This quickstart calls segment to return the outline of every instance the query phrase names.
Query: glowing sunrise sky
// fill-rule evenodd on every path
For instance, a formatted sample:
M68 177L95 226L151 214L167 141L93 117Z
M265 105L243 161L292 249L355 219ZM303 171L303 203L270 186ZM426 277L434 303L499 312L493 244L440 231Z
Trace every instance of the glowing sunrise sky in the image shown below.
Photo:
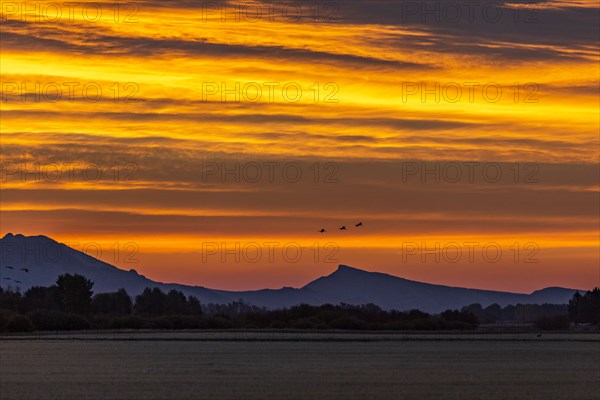
M598 1L484 2L454 22L447 2L370 1L296 2L215 2L157 0L125 3L99 2L60 3L2 3L1 66L1 233L43 234L64 243L99 244L104 260L125 269L134 268L151 279L226 289L249 289L301 285L344 264L426 282L513 291L532 291L549 285L587 289L600 284L600 199L599 195L600 63ZM493 242L503 249L499 260L482 256L482 248ZM283 246L304 249L296 263L281 254ZM264 254L254 263L250 244L258 243ZM222 246L235 252L236 242L250 254L222 253ZM477 243L471 261L466 243ZM272 261L265 243L276 243ZM457 243L463 257L453 261ZM422 7L439 11L421 15ZM414 254L413 244L426 248Z

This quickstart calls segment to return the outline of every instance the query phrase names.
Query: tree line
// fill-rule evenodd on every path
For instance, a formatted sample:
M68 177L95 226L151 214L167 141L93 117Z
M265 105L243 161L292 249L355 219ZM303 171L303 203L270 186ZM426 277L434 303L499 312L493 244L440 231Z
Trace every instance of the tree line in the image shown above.
M524 304L510 305L502 307L496 303L484 308L479 304L473 304L463 308L463 310L473 313L481 323L486 324L508 322L535 323L533 324L540 329L556 330L561 329L568 329L571 323L578 324L583 323L597 325L600 323L600 289L596 288L583 294L576 292L568 304Z
M571 320L576 323L589 323L597 325L600 324L600 288L595 288L594 290L586 292L583 296L577 292L570 301L568 305L568 312Z
M257 329L334 329L371 330L459 330L476 329L481 322L486 323L508 320L520 321L519 316L527 315L528 321L535 317L541 329L565 329L564 317L569 325L569 315L574 323L598 323L600 290L596 289L583 295L577 294L569 305L513 306L502 308L497 304L484 308L477 304L465 307L461 310L448 310L435 315L416 310L402 312L384 310L373 304L356 306L346 304L313 306L304 304L277 310L270 310L248 304L241 300L227 304L203 304L194 296L186 296L180 291L174 289L165 293L158 287L147 288L133 299L124 289L111 293L93 293L93 282L81 275L60 275L55 284L49 287L32 287L22 294L18 291L0 289L0 332L99 329L227 329L234 328Z

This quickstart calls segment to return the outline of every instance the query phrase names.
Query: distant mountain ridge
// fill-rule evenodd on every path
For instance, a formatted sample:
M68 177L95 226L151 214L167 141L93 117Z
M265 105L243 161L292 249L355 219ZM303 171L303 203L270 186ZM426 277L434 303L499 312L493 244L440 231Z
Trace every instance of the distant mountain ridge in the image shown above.
M329 303L365 304L374 303L385 309L409 310L418 309L428 312L439 312L449 308L458 308L478 302L484 307L496 303L502 306L513 304L540 304L547 303L560 304L567 303L577 290L557 287L546 288L529 294L525 294L453 287L413 281L382 273L369 272L341 264L332 274L319 278L300 288L267 289L251 291L226 291L202 287L152 281L134 270L126 271L99 260L45 236L34 236L14 235L9 233L0 240L0 285L4 288L10 286L24 291L33 286L49 286L54 284L58 275L66 273L79 273L94 281L94 293L115 291L124 287L130 295L135 296L148 287L158 287L165 291L176 289L187 295L196 296L202 303L226 303L242 299L248 303L273 309L304 303L314 305Z

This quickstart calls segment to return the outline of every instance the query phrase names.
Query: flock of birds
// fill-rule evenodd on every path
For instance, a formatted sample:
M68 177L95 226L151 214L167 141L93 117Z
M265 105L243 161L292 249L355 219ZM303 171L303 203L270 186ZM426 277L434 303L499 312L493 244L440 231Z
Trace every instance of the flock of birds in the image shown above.
M363 223L361 222L357 222L359 223L353 225L357 228L359 228L363 226ZM347 229L345 225L344 225L339 228L337 229L341 231L347 230ZM324 233L328 231L324 228L321 228L320 233Z
M13 281L18 284L22 283L21 281L14 279L13 279L9 277L5 277L4 280ZM20 270L26 272L24 273L29 273L29 269L27 268L20 268ZM15 270L14 267L10 266L5 266L6 269Z

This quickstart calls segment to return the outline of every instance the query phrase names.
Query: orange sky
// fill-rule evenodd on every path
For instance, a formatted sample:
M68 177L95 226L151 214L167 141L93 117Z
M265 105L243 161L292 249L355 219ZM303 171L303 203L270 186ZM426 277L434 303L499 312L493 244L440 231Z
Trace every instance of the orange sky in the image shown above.
M429 2L438 15L423 14L402 2L357 0L317 3L256 2L162 2L152 1L125 3L98 2L62 3L3 3L1 54L1 233L43 234L83 249L125 269L133 268L153 279L228 289L297 286L332 271L340 263L418 280L462 286L521 291L555 285L584 288L600 285L599 148L599 66L597 2L493 3L499 17L494 21L477 6L471 16L452 21L445 2ZM482 248L503 249L499 258L482 255ZM302 251L298 260L282 251ZM469 243L476 243L473 258L469 260Z

